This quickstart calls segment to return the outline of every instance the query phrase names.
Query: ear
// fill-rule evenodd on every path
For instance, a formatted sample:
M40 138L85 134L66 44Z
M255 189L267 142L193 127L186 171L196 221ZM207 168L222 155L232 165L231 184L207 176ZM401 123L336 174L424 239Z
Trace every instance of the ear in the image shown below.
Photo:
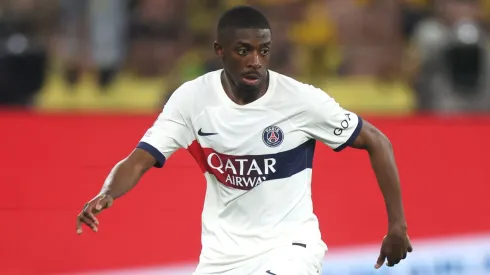
M213 45L216 56L217 54L221 59L223 55L223 48L219 43L215 41Z

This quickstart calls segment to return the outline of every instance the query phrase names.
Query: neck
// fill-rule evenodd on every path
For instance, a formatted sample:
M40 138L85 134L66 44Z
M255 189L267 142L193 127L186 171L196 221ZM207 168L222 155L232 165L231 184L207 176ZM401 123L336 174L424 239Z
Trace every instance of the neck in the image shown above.
M267 77L266 81L260 84L259 87L251 89L241 88L234 83L229 75L223 70L223 72L221 75L221 82L225 92L229 98L237 104L241 105L245 105L254 101L258 99L264 95L267 91L269 84L269 74Z

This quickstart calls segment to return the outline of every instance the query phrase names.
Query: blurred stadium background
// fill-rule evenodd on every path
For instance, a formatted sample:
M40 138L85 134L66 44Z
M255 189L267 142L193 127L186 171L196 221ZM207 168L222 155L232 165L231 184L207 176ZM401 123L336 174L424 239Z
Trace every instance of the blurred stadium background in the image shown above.
M317 151L313 186L315 210L319 217L325 240L330 248L325 260L324 275L396 274L401 275L490 275L490 224L489 213L490 175L488 168L490 129L490 1L463 0L136 0L0 0L0 141L2 145L0 184L0 274L190 274L197 261L200 249L200 214L204 192L204 179L187 152L176 153L163 170L151 171L134 191L116 202L115 207L101 216L100 232L75 236L75 219L83 204L98 191L106 175L116 162L127 155L153 121L172 91L184 81L221 67L211 48L216 21L223 9L240 4L250 4L261 8L273 22L273 69L324 89L345 107L357 112L383 130L393 140L403 186L410 232L416 251L396 269L373 269L381 239L386 230L384 207L366 156L353 150L335 155L321 145Z

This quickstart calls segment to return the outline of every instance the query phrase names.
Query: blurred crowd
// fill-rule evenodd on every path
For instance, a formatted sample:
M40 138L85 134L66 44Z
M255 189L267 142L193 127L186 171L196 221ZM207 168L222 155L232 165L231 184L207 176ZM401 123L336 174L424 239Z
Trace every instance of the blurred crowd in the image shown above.
M490 111L490 46L488 38L490 18L490 1L464 0L217 0L1 0L0 5L0 105L33 105L37 94L42 92L47 78L52 74L59 74L66 86L66 93L71 93L87 73L94 75L100 93L105 93L120 77L129 73L140 78L160 78L165 80L165 100L174 88L184 81L221 67L211 48L214 39L216 22L223 10L235 5L248 4L259 8L271 19L274 44L271 69L316 85L328 78L350 79L369 78L379 82L401 82L408 86L416 98L416 108L421 111L452 112L477 112Z

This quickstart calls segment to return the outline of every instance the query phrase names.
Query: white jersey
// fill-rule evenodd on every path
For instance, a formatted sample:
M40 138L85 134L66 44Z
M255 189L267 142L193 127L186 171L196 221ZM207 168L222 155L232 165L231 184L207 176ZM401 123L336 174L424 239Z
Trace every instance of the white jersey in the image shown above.
M202 248L198 270L204 273L220 272L240 265L245 261L275 248L293 243L326 246L322 241L317 218L313 212L311 193L312 163L316 140L321 141L336 151L340 151L352 142L361 130L362 120L355 114L344 109L322 90L271 71L268 90L262 97L246 105L237 105L225 93L220 79L221 69L185 83L174 92L156 121L137 146L149 152L158 160L157 167L162 167L165 161L179 148L187 149L199 165L208 183L202 215Z

